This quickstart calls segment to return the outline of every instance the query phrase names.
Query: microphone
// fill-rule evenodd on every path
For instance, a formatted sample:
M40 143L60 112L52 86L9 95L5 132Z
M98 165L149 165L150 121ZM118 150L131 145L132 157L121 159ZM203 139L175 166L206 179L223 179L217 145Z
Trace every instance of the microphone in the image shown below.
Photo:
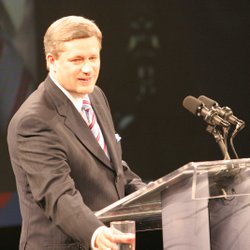
M228 107L220 107L218 103L215 101L203 95L201 95L198 99L204 103L209 109L212 109L219 113L217 114L220 116L224 119L230 123L234 125L240 125L241 129L242 128L245 126L245 122L239 119L235 116L233 114L232 110Z
M212 109L208 109L202 101L192 96L187 96L183 101L183 106L189 111L195 115L200 117L201 116L208 124L213 125L218 125L226 128L230 126L230 122L226 121L218 115L218 112Z

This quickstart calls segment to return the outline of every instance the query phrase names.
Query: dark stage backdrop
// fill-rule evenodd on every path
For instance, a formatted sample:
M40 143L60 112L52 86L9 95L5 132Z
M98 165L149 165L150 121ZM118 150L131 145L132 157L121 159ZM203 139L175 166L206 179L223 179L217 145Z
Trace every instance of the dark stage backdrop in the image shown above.
M70 2L66 0L54 1L37 1L37 25L39 65L39 80L43 79L46 74L43 57L42 44L42 37L47 26L53 21L61 16L73 14L84 15L95 20L102 30L104 36L102 56L102 70L98 83L104 90L110 102L117 129L122 138L124 157L135 171L139 173L146 180L155 179L191 161L202 161L222 159L222 155L218 146L211 135L206 130L206 125L203 120L195 117L182 107L182 101L188 95L206 95L218 101L221 106L230 106L236 115L248 124L235 140L236 149L240 157L250 157L248 138L250 134L250 116L249 112L250 102L248 96L250 92L249 69L250 64L249 57L250 53L249 44L250 5L249 1L235 1L231 0L217 1L168 0L118 1L99 1L95 0Z
M249 60L250 50L249 46L250 38L250 1L224 0L220 1L214 0L207 1L193 0L144 0L138 1L104 0L35 0L34 5L35 17L34 21L36 38L37 73L33 87L37 86L46 76L45 63L42 44L44 32L50 23L60 17L67 15L82 15L95 20L103 32L102 68L98 84L105 92L110 102L116 127L122 139L124 158L135 171L145 180L154 180L174 170L191 161L206 161L222 159L222 155L219 148L214 139L206 130L206 124L202 119L194 116L182 107L182 101L188 95L198 96L205 95L218 101L221 106L230 106L237 116L246 122L246 128L240 132L235 141L236 150L241 158L250 156L249 147L250 127L250 102L249 95L250 91ZM14 179L8 157L5 139L5 129L1 134L1 171L0 192L15 191Z

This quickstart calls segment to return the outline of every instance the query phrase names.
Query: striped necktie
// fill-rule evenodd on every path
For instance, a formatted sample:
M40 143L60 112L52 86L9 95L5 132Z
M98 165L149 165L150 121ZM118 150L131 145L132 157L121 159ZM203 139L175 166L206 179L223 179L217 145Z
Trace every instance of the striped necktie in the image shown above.
M83 99L82 106L82 111L86 111L85 112L88 122L88 126L94 136L105 153L108 158L109 158L109 156L106 143L105 144L104 138L102 134L101 130L97 121L96 118L94 111L89 100L90 99Z

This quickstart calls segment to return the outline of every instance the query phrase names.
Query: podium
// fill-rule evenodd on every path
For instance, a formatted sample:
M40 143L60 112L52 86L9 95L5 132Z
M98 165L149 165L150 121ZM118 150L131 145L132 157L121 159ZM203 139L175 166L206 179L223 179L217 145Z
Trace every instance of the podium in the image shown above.
M108 226L110 221L119 220L136 220L136 232L142 232L158 230L162 230L164 250L192 250L250 250L250 158L241 159L199 162L191 162L155 181L151 182L141 189L106 207L94 214Z

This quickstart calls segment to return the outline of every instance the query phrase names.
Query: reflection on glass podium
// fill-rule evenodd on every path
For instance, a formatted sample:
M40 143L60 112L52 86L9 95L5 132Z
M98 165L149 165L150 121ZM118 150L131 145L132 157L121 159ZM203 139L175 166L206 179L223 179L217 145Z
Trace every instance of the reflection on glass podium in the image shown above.
M96 212L96 216L108 225L110 221L131 219L136 221L136 230L141 233L151 231L162 230L164 249L176 249L180 250L193 249L214 250L239 249L248 250L250 245L250 239L249 235L250 231L250 159L245 159L199 162L191 162L155 181L150 183L143 188L104 208Z

